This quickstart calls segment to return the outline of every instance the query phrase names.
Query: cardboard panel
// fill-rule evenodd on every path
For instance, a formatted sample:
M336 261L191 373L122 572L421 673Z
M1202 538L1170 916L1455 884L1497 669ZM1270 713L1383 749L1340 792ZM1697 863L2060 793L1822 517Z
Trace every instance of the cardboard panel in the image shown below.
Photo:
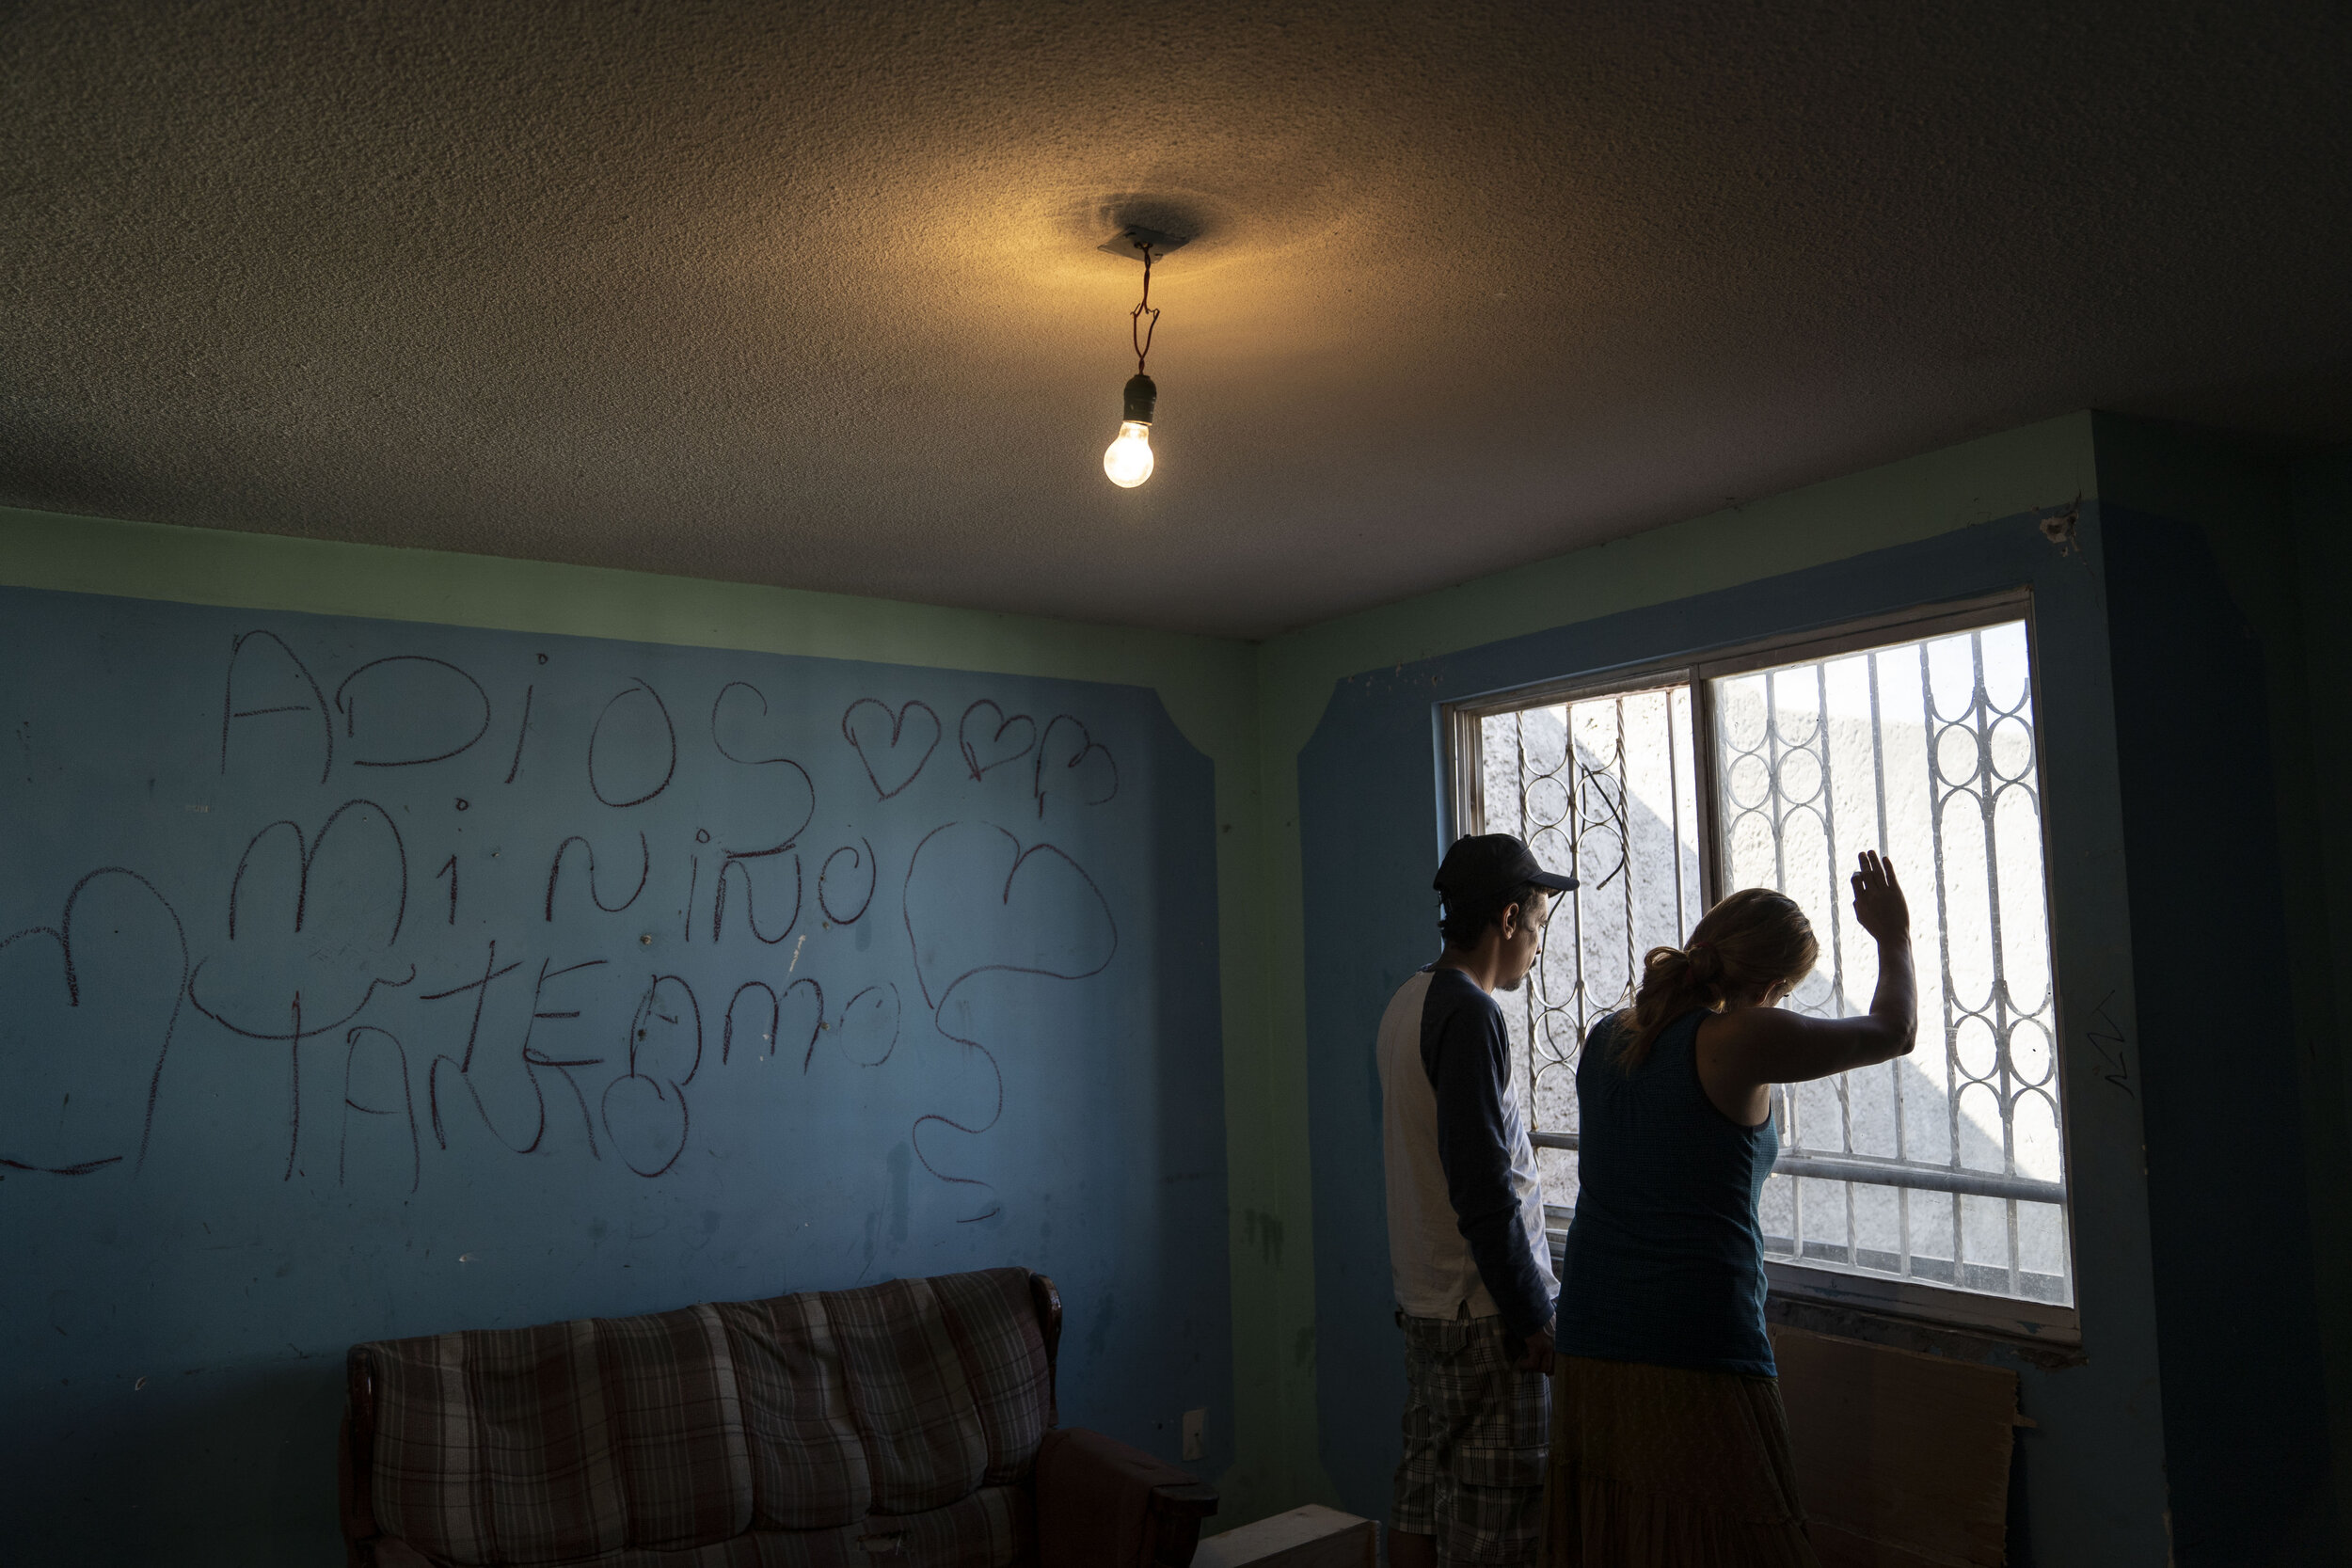
M1817 1550L1830 1568L1998 1568L2004 1560L2008 1484L2017 1413L2017 1375L2008 1370L1776 1326L1772 1334L1800 1486Z

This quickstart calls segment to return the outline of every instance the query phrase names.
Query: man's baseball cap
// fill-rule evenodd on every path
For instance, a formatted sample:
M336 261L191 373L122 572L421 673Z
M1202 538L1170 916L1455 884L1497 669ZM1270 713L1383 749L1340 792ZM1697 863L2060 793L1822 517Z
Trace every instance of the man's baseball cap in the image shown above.
M1458 837L1444 856L1432 885L1450 904L1473 901L1529 883L1557 892L1571 891L1580 885L1574 877L1544 870L1520 838L1503 832Z

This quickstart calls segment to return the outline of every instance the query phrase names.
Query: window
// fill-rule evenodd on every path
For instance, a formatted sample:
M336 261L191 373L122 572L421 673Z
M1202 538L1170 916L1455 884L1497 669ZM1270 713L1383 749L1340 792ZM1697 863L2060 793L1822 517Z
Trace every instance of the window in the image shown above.
M1575 1064L1589 1027L1629 1001L1648 947L1681 943L1707 906L1733 888L1769 885L1798 899L1822 942L1820 965L1787 1005L1830 1018L1866 1010L1877 979L1876 944L1853 924L1845 878L1858 850L1873 847L1892 860L1911 903L1922 1029L1913 1056L1773 1093L1782 1153L1760 1205L1775 1289L2059 1336L2074 1329L2029 626L2023 599L2010 599L1617 678L1529 689L1454 707L1451 725L1455 816L1464 830L1518 832L1546 866L1576 872L1582 885L1556 907L1536 973L1504 1008L1555 1225L1565 1227L1577 1194Z

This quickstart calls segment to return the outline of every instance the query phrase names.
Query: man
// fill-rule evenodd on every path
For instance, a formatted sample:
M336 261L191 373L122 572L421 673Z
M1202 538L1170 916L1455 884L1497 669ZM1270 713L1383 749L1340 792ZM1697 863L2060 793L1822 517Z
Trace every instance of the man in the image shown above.
M1539 1547L1556 1280L1550 1267L1539 1176L1511 1074L1503 1018L1491 993L1519 988L1535 960L1553 893L1576 888L1575 879L1544 871L1521 840L1504 833L1461 837L1447 852L1433 884L1443 899L1443 954L1401 987L1382 1018L1377 1039L1391 1266L1408 1370L1403 1460L1396 1474L1390 1555L1391 1568L1430 1568L1436 1564L1534 1564Z

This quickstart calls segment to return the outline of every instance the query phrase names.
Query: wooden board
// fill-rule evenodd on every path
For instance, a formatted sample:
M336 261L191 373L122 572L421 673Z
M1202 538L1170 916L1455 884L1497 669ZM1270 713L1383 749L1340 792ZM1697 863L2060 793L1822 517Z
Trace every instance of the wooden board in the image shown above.
M1375 1568L1376 1545L1375 1527L1372 1521L1317 1505L1309 1505L1201 1540L1193 1559L1194 1568Z
M1802 1496L1817 1550L1828 1568L1997 1568L2004 1561L2008 1483L2017 1415L2017 1377L2010 1370L1778 1327L1772 1331Z

